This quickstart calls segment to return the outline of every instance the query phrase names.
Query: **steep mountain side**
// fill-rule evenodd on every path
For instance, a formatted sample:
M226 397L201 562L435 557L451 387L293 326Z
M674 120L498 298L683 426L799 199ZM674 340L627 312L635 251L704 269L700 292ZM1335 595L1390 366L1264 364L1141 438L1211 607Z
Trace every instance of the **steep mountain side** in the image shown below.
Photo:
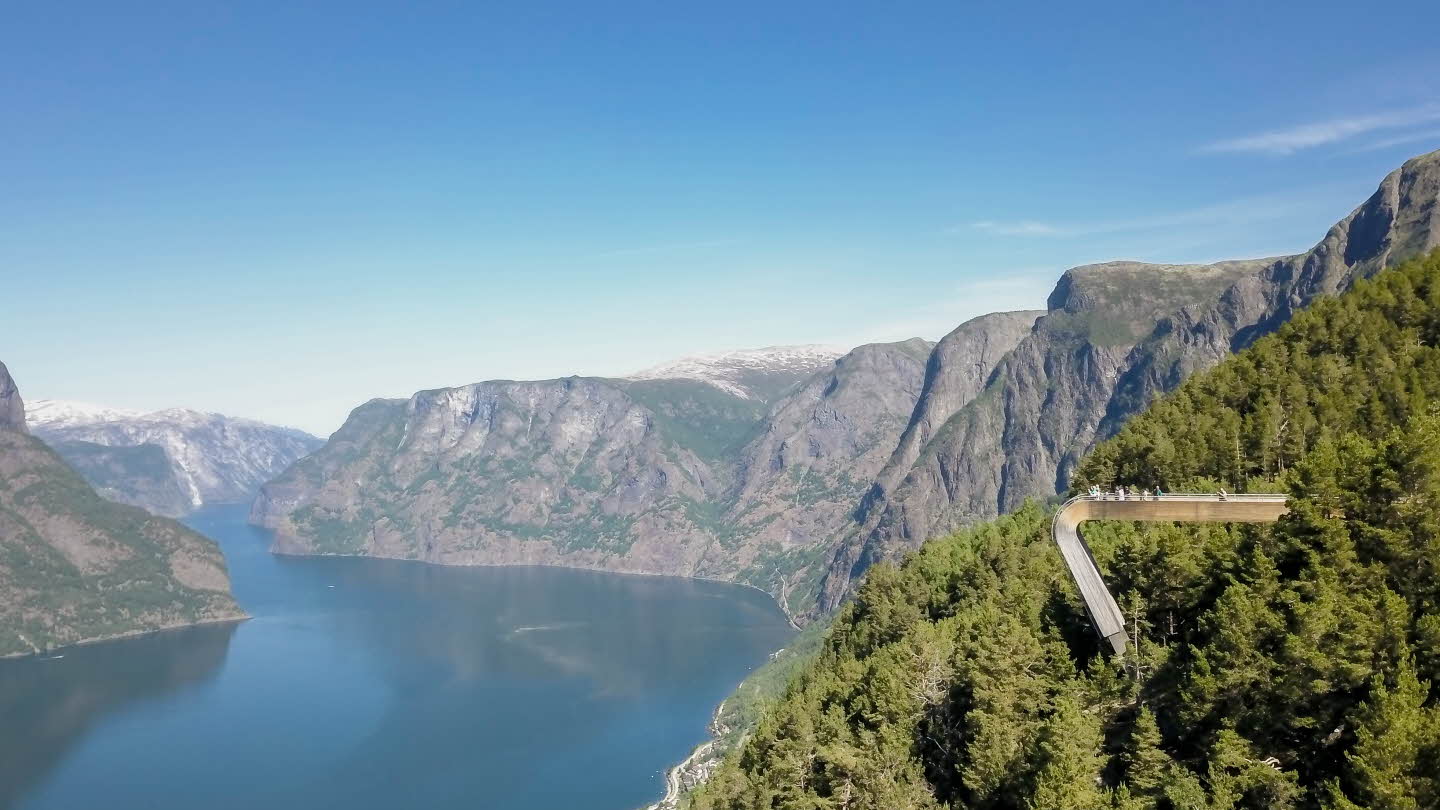
M163 449L173 477L184 488L189 510L205 504L249 501L261 485L322 444L320 440L303 432L248 420L182 409L171 409L150 413L132 412L50 400L36 400L28 410L27 419L32 433L58 448L74 441L127 449L149 444ZM93 470L104 474L90 481L120 501L142 506L162 514L178 514L168 492L157 490L152 470L142 467L136 480L126 480L124 464L108 463L99 467L88 462L94 458L77 456L74 460L83 475ZM137 454L119 454L108 460L114 462L123 457L131 461L141 460Z
M1132 644L1119 658L1104 655L1050 536L1050 515L1037 505L926 544L899 569L879 564L837 619L818 657L765 713L749 740L683 805L693 810L785 807L984 808L1291 808L1432 807L1440 805L1440 692L1440 475L1440 252L1316 304L1218 368L1197 375L1097 448L1076 474L1077 483L1163 484L1172 490L1205 489L1226 481L1291 492L1291 515L1266 527L1088 522L1083 532L1131 626Z
M722 543L710 556L737 555L748 582L774 593L788 609L805 608L814 600L816 579L835 540L850 525L854 507L895 444L918 400L926 360L933 345L918 338L899 343L864 345L840 358L828 372L817 375L775 406L764 421L763 431L740 451L736 481L723 521ZM725 547L730 538L744 543L745 549Z
M7 372L0 365L0 391L9 391L5 399L20 411L7 427L0 427L0 657L33 653L79 642L146 632L167 627L244 618L231 595L224 559L213 542L171 520L102 499L43 442L23 432L23 409Z
M946 422L906 469L896 468L871 491L861 512L859 538L837 551L825 581L821 609L831 609L843 599L860 573L876 560L890 558L961 525L1012 510L1029 497L1049 497L1066 488L1078 459L1153 399L1277 327L1316 296L1335 293L1393 263L1440 244L1440 156L1440 151L1413 159L1385 178L1374 195L1339 224L1312 250L1298 256L1200 266L1174 266L1119 262L1075 268L1062 277L1034 331L1002 363L982 394Z
M625 384L590 377L533 382L494 381L418 393L405 402L377 401L357 409L328 445L265 487L252 512L253 521L276 529L276 549L282 552L364 554L455 564L560 564L637 572L694 573L711 539L703 524L703 504L722 488L715 472L689 446L697 433L672 428L701 428L686 422L685 414L711 414L708 404L678 405L667 423L626 393Z
M177 477L168 457L163 448L153 444L114 447L81 441L58 441L51 447L105 499L146 509L154 514L176 518L189 514L193 508L188 489Z
M628 396L649 411L657 429L708 463L725 464L756 430L767 410L767 402L756 395L738 396L702 380L679 378L658 378L645 380L609 380ZM786 383L786 389L793 388L794 383Z
M957 412L976 398L985 388L1000 361L1030 334L1036 322L1046 312L1037 310L987 314L970 320L958 327L938 342L928 360L922 394L902 437L878 478L882 489L888 488L894 480L909 469L940 428Z
M798 385L783 382L772 349L764 353L772 373L767 390L751 376L743 396L708 379L667 376L619 379L578 378L533 382L496 381L417 394L408 401L376 400L358 409L323 449L302 460L264 487L252 510L252 521L277 530L276 550L295 553L373 554L455 564L550 564L733 580L761 587L797 611L813 605L818 580L861 495L890 455L916 406L932 344L916 340L858 347ZM1012 330L1000 330L975 362L992 366Z
M4 364L0 362L0 429L6 429L25 432L26 428L24 403L14 382Z

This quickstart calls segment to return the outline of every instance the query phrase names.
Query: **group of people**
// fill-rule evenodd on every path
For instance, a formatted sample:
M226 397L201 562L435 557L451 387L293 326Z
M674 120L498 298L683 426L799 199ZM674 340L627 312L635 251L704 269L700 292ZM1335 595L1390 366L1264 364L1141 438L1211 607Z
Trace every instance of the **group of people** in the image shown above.
M1142 490L1138 494L1124 487L1117 487L1113 493L1102 491L1097 485L1092 485L1089 489L1089 496L1094 499L1105 500L1112 498L1123 501L1133 498L1141 500L1157 500L1164 495L1160 487L1155 487L1153 491L1147 488Z

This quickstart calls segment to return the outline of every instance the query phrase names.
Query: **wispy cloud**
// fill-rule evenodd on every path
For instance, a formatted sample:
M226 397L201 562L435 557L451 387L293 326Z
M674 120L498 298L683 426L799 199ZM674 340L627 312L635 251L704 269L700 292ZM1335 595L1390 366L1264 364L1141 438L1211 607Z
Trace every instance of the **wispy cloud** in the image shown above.
M1064 235L1063 229L1044 223L1029 221L1015 222L1011 223L990 221L973 222L969 227L982 231L1004 236L1055 236Z
M1383 139L1347 150L1351 153L1360 153L1380 150L1406 144L1424 141L1432 141L1436 146L1440 146L1440 129L1432 129Z
M1302 150L1339 142L1361 135L1382 130L1409 127L1440 120L1440 104L1433 103L1401 110L1338 118L1218 141L1199 147L1201 153L1244 153L1286 155Z
M1210 226L1249 222L1282 217L1300 208L1306 202L1305 197L1271 196L1247 198L1196 208L1124 219L1069 223L1042 222L1033 220L1022 220L1011 222L988 220L950 228L949 232L977 231L997 236L1014 237L1073 238L1200 226Z

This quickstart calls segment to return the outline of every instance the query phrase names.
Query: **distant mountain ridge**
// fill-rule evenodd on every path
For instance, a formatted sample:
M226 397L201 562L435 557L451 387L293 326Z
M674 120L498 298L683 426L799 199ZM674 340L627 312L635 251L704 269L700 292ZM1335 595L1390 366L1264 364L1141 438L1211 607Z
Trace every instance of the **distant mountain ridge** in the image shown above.
M265 481L272 479L300 457L320 446L322 441L299 430L273 426L257 421L180 408L143 412L67 401L35 400L27 408L27 422L31 432L47 442L109 498L177 518L205 504L249 501ZM168 473L156 465L156 452L133 449L153 446L167 462Z
M686 356L627 376L630 380L689 379L703 381L734 395L746 399L767 400L786 388L828 367L848 352L844 348L814 344L775 347Z
M863 346L833 358L826 347L783 347L684 359L620 379L584 378L528 382L494 381L370 403L358 409L328 444L263 488L251 520L277 530L276 547L287 552L373 554L464 564L537 563L720 578L763 587L796 618L812 618L838 605L871 563L903 554L925 540L1064 490L1079 458L1157 396L1282 324L1308 302L1440 243L1440 152L1410 160L1312 250L1296 256L1186 266L1113 261L1066 270L1042 311L991 314L965 323L934 345L920 340Z
M103 499L45 443L26 433L25 406L7 369L0 363L0 657L37 653L59 646L204 622L236 620L245 617L232 598L224 559L214 542L173 521Z

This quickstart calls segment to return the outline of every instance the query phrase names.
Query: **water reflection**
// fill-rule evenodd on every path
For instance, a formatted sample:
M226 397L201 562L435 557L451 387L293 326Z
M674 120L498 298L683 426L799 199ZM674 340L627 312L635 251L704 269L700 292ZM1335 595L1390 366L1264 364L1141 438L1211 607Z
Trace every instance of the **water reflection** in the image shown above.
M47 775L75 742L104 717L145 699L169 695L214 679L224 662L237 625L224 624L176 630L134 639L66 649L61 658L34 658L0 661L0 780L0 807L8 807Z
M227 556L238 600L254 618L238 627L207 628L67 652L64 661L13 661L14 680L1 682L0 806L17 799L22 810L67 810L78 807L211 808L574 808L632 810L662 793L660 772L701 740L712 707L768 652L785 644L792 631L764 594L714 583L547 568L445 568L409 562L346 558L275 557L267 552L269 534L245 525L243 509L219 509L195 515L191 524L219 541ZM71 690L45 668L71 663L92 675Z
M456 683L499 677L521 680L583 678L601 695L622 697L684 687L712 670L714 648L731 644L747 628L773 635L780 644L787 633L773 604L763 594L739 592L733 586L670 578L616 575L556 568L449 568L402 561L284 558L280 565L329 592L341 631L378 654L377 663L394 683L403 684L416 670Z

